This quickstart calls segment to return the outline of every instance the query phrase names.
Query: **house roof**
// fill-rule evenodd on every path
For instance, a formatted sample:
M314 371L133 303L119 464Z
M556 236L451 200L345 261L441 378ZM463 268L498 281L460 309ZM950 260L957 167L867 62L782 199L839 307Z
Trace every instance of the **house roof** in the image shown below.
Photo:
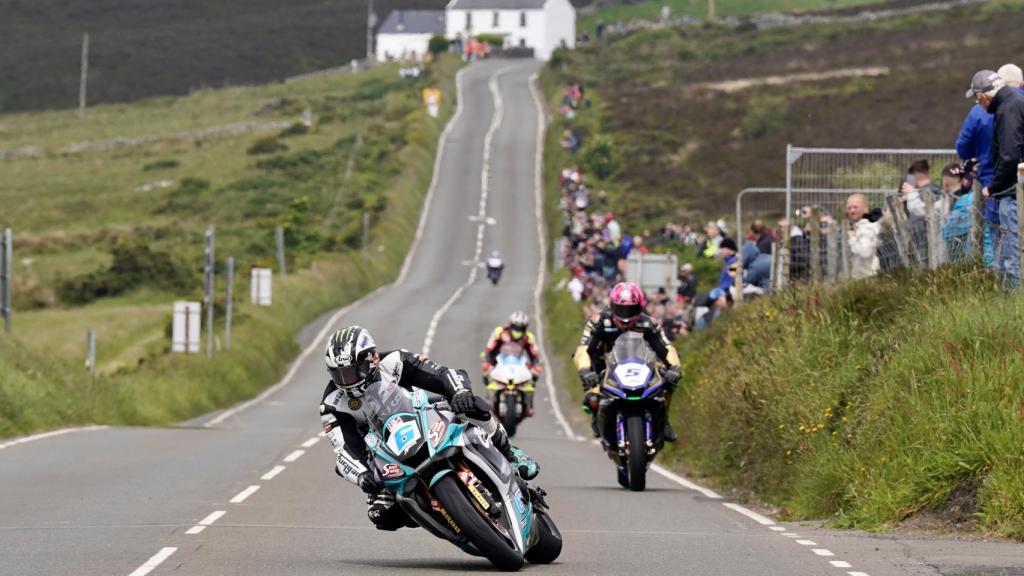
M434 11L428 10L397 10L391 12L378 30L378 34L445 34L445 11L441 10Z
M452 0L448 7L450 9L482 9L505 10L536 10L543 9L548 0Z

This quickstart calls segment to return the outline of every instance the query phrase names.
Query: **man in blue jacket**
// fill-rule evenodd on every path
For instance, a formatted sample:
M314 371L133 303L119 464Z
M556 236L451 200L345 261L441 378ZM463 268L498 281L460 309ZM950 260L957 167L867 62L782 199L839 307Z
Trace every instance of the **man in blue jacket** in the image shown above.
M993 134L993 116L979 104L974 104L964 121L956 142L957 155L963 160L977 159L978 180L981 184L983 196L988 199L984 202L984 261L987 266L993 267L995 262L994 246L996 233L999 223L998 211L995 200L988 198L988 188L991 183L993 172L991 153Z
M717 287L724 291L728 292L733 285L734 281L735 266L738 261L738 247L735 241L731 238L723 238L719 246L719 256L723 261L723 265L719 282Z

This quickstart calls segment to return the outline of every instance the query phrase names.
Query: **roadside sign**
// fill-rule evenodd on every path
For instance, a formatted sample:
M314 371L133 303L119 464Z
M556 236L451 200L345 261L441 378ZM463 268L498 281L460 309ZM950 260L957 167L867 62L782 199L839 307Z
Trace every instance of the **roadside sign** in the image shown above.
M441 100L441 91L437 88L425 88L423 91L423 101L430 116L435 118L439 115Z
M187 353L198 353L200 349L201 315L201 306L199 302L178 301L174 303L172 327L172 352Z
M250 285L251 299L252 304L263 306L270 306L272 302L272 270L268 268L253 268L251 272L251 281Z

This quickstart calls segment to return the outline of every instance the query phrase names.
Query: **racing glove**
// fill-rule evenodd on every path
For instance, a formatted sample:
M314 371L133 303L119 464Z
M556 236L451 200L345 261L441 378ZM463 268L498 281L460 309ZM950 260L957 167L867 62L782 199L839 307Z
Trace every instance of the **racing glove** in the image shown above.
M673 389L676 387L681 377L681 370L679 366L669 366L663 373L663 377L666 383Z
M600 381L598 374L591 369L587 368L580 371L579 374L583 387L585 391L595 387L599 385Z
M368 471L360 474L357 479L358 486L364 493L373 495L381 491L383 488L382 484L376 479L372 473Z
M475 398L472 392L468 390L460 390L452 396L449 402L452 411L458 414L464 414L473 411L475 408Z

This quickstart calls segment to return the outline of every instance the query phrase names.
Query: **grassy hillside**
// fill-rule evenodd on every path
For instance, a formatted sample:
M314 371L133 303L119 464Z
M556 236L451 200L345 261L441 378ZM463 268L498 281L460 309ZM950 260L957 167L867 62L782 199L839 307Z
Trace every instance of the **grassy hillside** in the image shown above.
M182 99L167 98L101 108L87 120L87 131L133 135L151 130L187 130L216 118L222 121L294 118L306 107L314 109L315 127L305 132L295 127L192 142L163 142L136 147L70 155L54 151L80 138L84 128L76 123L60 123L66 111L0 117L0 121L22 126L19 135L46 143L41 157L3 160L8 176L0 201L11 208L1 216L15 228L16 277L14 338L0 338L0 436L81 422L153 424L183 419L252 395L275 380L295 351L294 332L321 312L348 301L394 277L412 238L421 200L430 179L437 138L453 106L455 59L444 59L417 82L401 81L394 66L363 75L323 77L292 84L201 93ZM222 328L224 259L234 255L237 273L233 349L219 352L215 361L169 354L170 301L201 298L202 231L208 223L217 228L218 338ZM249 268L273 263L273 228L284 226L291 274L275 278L274 307L262 308L246 305ZM429 119L419 101L421 87L438 84L445 94L442 118ZM85 329L98 330L99 369L94 379L82 370ZM375 257L366 263L360 254L363 213L371 215L370 247ZM139 185L165 179L175 182L171 187L143 190Z
M671 218L679 219L731 213L736 194L745 187L784 185L786 143L803 146L900 147L951 148L970 103L962 95L974 71L1018 60L1024 51L1024 38L1015 33L1024 5L1014 0L1006 0L976 7L854 24L834 24L744 32L713 28L677 28L638 33L583 50L563 54L547 72L553 85L582 79L597 106L600 119L594 129L612 138L623 164L615 179L601 185L630 194L632 211L637 220ZM760 86L726 94L707 85L724 81L878 66L889 67L889 73L881 77L792 82L777 86Z

